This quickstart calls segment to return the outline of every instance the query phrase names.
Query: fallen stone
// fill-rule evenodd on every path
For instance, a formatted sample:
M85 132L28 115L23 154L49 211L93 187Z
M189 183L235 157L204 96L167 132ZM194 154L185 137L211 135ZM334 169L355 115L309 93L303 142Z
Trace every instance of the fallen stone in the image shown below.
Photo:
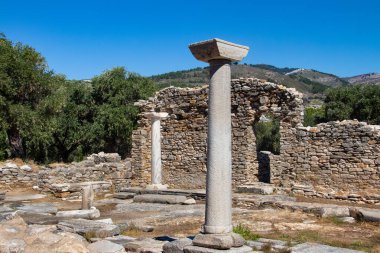
M191 205L196 204L196 203L195 199L191 198L188 199L181 204L187 205Z
M152 203L171 204L181 204L187 200L185 196L175 195L168 195L150 194L145 194L141 195L136 195L133 200L135 202Z
M380 210L370 209L366 209L362 208L357 210L358 212L358 219L363 221L376 222L380 222Z
M319 207L312 210L312 212L321 217L345 217L350 216L350 212L348 207L340 206L335 206L331 207Z
M29 165L24 165L20 167L21 170L29 172L33 170L32 169Z
M225 250L226 249L230 249L233 245L234 242L232 236L228 234L197 234L193 240L193 245L196 246L211 248L216 249L221 249Z
M106 240L123 246L124 248L126 244L130 242L136 241L137 239L133 237L121 235L116 235L118 236L108 237L104 238L104 240Z
M138 240L126 243L124 246L127 251L145 253L151 252L152 253L161 253L165 242L159 241L149 238L147 239Z
M290 248L292 253L317 253L321 252L328 253L361 253L364 251L358 251L349 249L334 247L316 243L303 243Z
M88 237L97 237L102 238L114 236L119 234L120 230L118 226L101 222L91 220L77 219L73 219L75 220L63 221L59 222L57 226L61 230L73 233L75 233Z
M90 252L95 253L124 253L126 252L123 246L120 245L109 241L107 240L102 240L91 244L87 247Z
M183 253L185 248L183 247L192 245L192 240L191 240L188 238L183 238L164 244L163 248L163 252L166 253Z
M98 218L100 217L100 213L99 210L94 207L89 208L91 209L85 210L79 210L61 211L57 212L56 216L58 217L73 218L92 219Z
M130 199L135 198L133 197L137 194L136 193L122 192L118 192L120 193L116 193L112 196L115 198L120 199Z
M185 246L184 251L184 253L253 253L253 249L247 246L244 246L236 248L233 248L225 250L221 250L209 248L200 247L196 246Z
M50 203L36 203L34 204L26 204L22 206L18 207L15 208L17 209L26 212L33 213L37 213L42 214L40 213L51 214L56 214L58 211L57 207L54 204Z
M355 223L356 222L355 218L351 217L343 217L339 218L342 222L347 223Z
M257 239L259 240L253 241L248 241L247 240L246 245L252 247L257 250L262 250L266 245L270 245L272 249L277 250L279 251L288 249L287 242L285 241L268 239L262 238Z

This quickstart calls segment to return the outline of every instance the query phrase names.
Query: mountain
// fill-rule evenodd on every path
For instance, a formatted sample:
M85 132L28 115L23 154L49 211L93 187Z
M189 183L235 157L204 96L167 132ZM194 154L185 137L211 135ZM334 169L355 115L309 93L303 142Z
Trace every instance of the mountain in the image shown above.
M380 82L380 74L370 74L347 78L341 78L335 75L321 72L316 70L297 68L279 68L271 65L261 64L232 64L231 68L232 78L247 77L255 77L284 85L287 87L292 87L304 93L306 98L315 97L322 97L325 90L331 87L335 87L359 83L373 83ZM205 67L173 72L152 76L151 77L161 88L170 86L187 87L201 86L207 84L209 76L209 68Z
M343 78L351 84L373 84L380 85L380 73L367 73L369 74L364 74L346 78Z

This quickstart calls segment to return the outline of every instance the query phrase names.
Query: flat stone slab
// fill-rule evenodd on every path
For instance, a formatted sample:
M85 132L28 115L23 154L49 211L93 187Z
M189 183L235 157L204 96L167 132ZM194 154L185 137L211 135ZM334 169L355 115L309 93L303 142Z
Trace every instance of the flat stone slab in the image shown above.
M316 243L303 243L290 248L292 253L341 253L363 253L363 251L358 251L349 249L334 247Z
M92 220L78 219L73 219L75 220L62 221L58 223L57 227L62 230L68 232L77 233L81 235L92 235L92 237L97 237L102 238L114 236L120 234L120 230L118 226L111 224L109 224Z
M90 208L92 209L84 210L79 210L61 211L57 212L56 216L58 217L73 218L92 219L98 218L100 217L100 213L99 210L94 207Z
M56 214L58 211L57 207L54 204L50 203L37 203L33 204L26 204L15 208L18 210L24 211L25 212L43 214Z
M107 240L101 240L91 244L86 248L88 249L93 253L124 253L126 252L123 246L120 245L109 241Z
M137 194L136 193L122 192L118 192L120 193L115 193L113 196L113 198L120 199L130 199L135 198L133 197Z
M157 190L152 190L144 188L136 187L131 187L129 188L121 189L120 192L127 192L139 194L154 194L175 195L182 195L187 197L191 197L195 199L205 199L206 195L205 190L203 189L191 189L193 190L177 189Z
M46 198L47 196L43 194L29 194L11 195L7 194L4 201L14 202L19 201L28 201L33 200Z
M299 202L279 201L281 202L276 202L275 205L282 208L287 208L293 210L301 210L301 211L313 213L319 216L324 217L345 217L350 216L350 214L349 207L330 204L314 203L303 202Z
M131 242L135 241L138 239L133 237L121 235L116 235L118 236L109 237L103 238L105 239L97 238L90 238L91 242L97 242L95 241L105 240L121 245L125 248L128 243Z
M170 204L180 204L184 203L187 199L186 196L176 195L169 195L151 194L145 194L141 195L136 195L133 200L134 202L141 203L151 203Z
M125 249L129 252L144 252L157 253L161 253L163 249L163 244L164 246L165 242L160 241L149 238L147 239L138 240L131 242L127 243L124 245Z
M249 246L244 246L237 248L233 248L226 250L220 250L216 249L206 248L195 246L185 246L184 249L184 253L225 253L251 253L253 252L252 248L248 247Z
M273 193L274 191L274 187L270 185L259 184L255 185L257 184L253 185L247 185L239 186L237 187L237 191L240 193L249 193L265 195L269 195Z

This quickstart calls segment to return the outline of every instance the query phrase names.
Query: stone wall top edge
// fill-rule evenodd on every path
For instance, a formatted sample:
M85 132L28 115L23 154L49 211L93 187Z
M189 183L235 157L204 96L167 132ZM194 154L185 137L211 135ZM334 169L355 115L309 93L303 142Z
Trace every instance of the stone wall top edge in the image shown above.
M296 129L298 130L312 132L316 132L320 131L325 128L330 127L343 126L347 127L352 126L359 128L363 127L364 128L373 132L376 133L380 134L380 125L369 125L368 123L360 121L359 121L355 119L353 120L333 121L317 124L317 125L313 127L307 126L308 127L302 126L297 126Z
M232 86L245 84L250 85L254 84L255 85L260 85L264 86L269 85L280 90L284 90L284 91L288 92L294 96L302 98L303 94L295 89L296 88L288 88L280 84L269 82L267 80L252 77L248 78L243 78L233 79L231 80L231 84ZM163 94L175 91L186 91L184 92L196 91L206 89L208 88L208 85L202 85L204 86L192 87L176 87L172 86L164 88L156 92L154 97L151 97L147 100L140 100L134 104L135 106L142 107L152 103L155 103L160 95L165 95Z

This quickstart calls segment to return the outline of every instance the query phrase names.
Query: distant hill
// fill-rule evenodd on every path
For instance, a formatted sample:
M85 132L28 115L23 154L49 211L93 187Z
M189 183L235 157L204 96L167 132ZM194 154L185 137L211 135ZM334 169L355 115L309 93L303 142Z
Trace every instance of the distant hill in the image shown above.
M254 65L250 64L233 64L231 68L232 78L247 77L255 77L284 85L287 87L292 87L304 93L306 97L321 97L327 88L360 83L367 83L380 82L380 74L370 74L348 78L341 78L335 75L313 70L297 68L278 68L272 65L258 64ZM185 87L190 87L203 85L207 84L209 76L209 69L206 67L173 72L152 76L151 77L161 88L170 86Z
M380 73L371 73L367 74L364 74L356 76L345 78L343 78L351 84L371 84L380 85Z

